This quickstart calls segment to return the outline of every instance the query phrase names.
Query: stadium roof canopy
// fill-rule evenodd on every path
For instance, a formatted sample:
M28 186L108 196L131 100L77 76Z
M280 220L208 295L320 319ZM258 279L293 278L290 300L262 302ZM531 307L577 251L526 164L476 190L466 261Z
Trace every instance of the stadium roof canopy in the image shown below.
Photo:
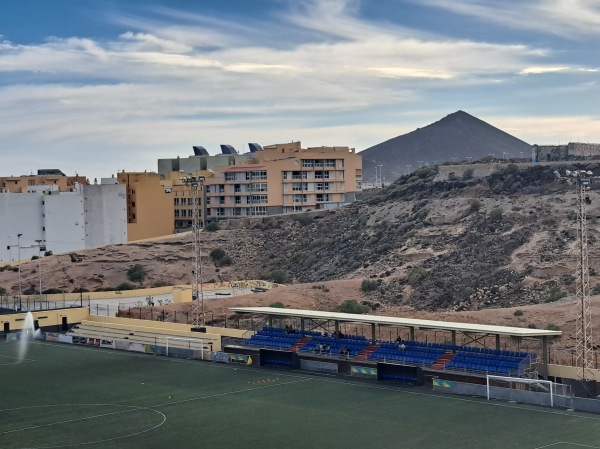
M516 337L551 337L563 335L561 331L490 325L417 319L408 318L367 315L294 309L266 307L234 307L229 310L240 313L262 314L267 316L308 318L314 320L320 320L365 323L375 325L383 325L407 327L424 330L437 330L456 331L464 333L470 333L500 335Z

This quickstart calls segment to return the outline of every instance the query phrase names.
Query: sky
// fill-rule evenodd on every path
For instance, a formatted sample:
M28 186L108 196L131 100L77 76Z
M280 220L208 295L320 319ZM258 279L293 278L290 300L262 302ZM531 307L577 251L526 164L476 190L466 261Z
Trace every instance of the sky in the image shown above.
M192 155L192 145L204 145L212 155L219 153L219 144L231 144L240 152L248 152L248 141L267 145L301 140L303 146L340 145L361 150L436 121L461 109L532 144L557 144L572 141L600 143L600 118L596 108L600 101L600 2L591 0L225 0L0 0L0 176L32 174L39 168L58 168L67 174L103 178L120 171L157 171L157 159Z

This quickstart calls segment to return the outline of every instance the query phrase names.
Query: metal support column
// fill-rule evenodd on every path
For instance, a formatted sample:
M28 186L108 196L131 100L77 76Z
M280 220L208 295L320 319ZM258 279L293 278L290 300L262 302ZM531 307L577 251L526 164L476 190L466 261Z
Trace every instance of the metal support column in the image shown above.
M305 331L305 320L302 316L300 319L300 325L301 331Z
M456 345L456 332L457 331L453 330L451 332L451 340L453 345Z
M273 316L271 315L269 315L268 318L269 327L272 327L273 325Z
M548 345L547 336L542 336L542 375L547 381L548 377Z
M371 326L371 340L373 343L376 339L376 327L375 323L372 323Z
M415 331L414 327L410 327L409 330L409 340L411 341L415 341Z
M339 325L339 321L336 320L334 323L335 331L337 333L339 333L340 328Z
M495 334L496 350L500 350L500 336L498 333L496 336Z

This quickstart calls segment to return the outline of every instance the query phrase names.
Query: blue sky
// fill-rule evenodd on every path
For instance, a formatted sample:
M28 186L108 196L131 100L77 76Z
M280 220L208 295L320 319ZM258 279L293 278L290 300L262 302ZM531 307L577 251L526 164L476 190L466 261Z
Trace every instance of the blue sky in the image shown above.
M68 173L104 178L119 170L156 170L156 158L191 155L191 145L203 145L214 155L222 142L247 152L247 141L267 144L301 140L304 146L347 145L360 150L431 123L460 108L530 143L600 142L599 91L600 59L600 3L591 0L351 0L0 0L0 175L25 175L39 168L59 168Z

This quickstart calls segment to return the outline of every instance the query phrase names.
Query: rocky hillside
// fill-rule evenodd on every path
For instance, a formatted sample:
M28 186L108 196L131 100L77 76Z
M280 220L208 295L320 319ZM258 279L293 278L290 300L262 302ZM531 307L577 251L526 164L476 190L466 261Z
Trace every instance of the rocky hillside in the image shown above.
M267 277L297 283L352 279L355 285L362 285L367 298L387 306L409 306L421 310L472 310L552 302L574 292L576 259L575 209L576 197L572 187L558 182L552 173L557 167L519 167L511 165L485 178L472 178L468 165L456 171L457 176L449 180L436 180L437 169L428 167L401 178L384 189L365 192L359 201L343 209L292 215L238 220L223 224L220 231L207 233L203 250L203 274L206 281ZM132 264L141 263L149 274L143 285L179 284L192 282L192 247L189 234L167 240L112 246L71 255L52 256L41 260L45 287L71 291L81 288L92 290L111 288L126 280L126 271ZM600 281L595 269L600 258L596 243L600 199L595 191L591 191L588 213L592 288ZM22 266L23 290L35 291L37 284L37 260ZM18 291L17 273L5 269L0 275L0 286L14 294ZM216 261L208 254L219 247L227 258ZM579 168L594 170L598 166L590 164Z

